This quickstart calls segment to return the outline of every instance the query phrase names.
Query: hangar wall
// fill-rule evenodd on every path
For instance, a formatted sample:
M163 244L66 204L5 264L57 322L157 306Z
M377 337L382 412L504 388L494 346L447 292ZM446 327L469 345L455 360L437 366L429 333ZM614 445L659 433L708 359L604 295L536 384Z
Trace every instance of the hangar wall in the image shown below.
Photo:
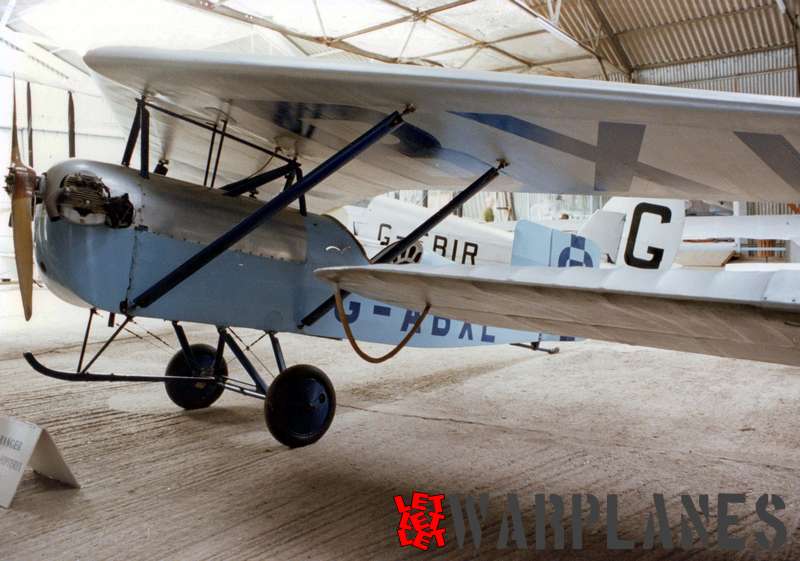
M787 48L778 50L752 53L714 60L660 67L639 71L637 75L638 81L642 83L710 90L793 97L798 95L797 88L797 70L794 49Z

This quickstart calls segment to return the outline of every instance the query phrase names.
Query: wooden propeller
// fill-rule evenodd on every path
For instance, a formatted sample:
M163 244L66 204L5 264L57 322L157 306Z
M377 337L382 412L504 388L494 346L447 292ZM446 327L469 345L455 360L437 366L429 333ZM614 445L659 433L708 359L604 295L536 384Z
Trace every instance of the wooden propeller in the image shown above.
M16 101L16 89L14 83L13 88L12 113L12 130L11 155L9 173L6 179L7 189L11 197L11 216L15 257L20 290L25 318L30 320L32 313L33 265L33 240L32 229L33 209L37 179L35 170L23 162L20 153L17 134Z

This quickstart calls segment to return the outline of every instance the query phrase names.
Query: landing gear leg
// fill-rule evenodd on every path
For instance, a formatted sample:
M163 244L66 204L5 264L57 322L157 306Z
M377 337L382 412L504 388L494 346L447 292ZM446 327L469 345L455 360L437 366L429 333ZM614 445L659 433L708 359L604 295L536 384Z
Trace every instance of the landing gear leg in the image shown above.
M321 438L329 428L335 415L336 399L333 385L325 373L316 367L308 365L296 365L286 368L279 342L274 333L269 332L277 365L281 371L269 387L266 395L265 406L265 420L270 433L281 443L292 448L306 446L312 444Z
M275 332L270 331L268 334L270 339L273 350L274 355L278 368L280 374L286 369L286 366L281 347L279 341Z

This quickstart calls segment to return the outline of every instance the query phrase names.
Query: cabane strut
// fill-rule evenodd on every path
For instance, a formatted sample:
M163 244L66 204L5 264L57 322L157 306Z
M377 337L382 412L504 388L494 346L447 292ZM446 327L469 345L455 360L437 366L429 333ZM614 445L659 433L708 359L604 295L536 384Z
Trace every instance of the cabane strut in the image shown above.
M144 98L137 99L137 106L126 143L121 164L129 168L137 141L141 136L142 144L148 144L147 150L142 149L142 156L149 161L149 131L142 130L143 110L152 109L173 118L196 126L212 132L212 135L203 185L207 184L215 141L218 134L226 138L290 164L293 160L281 154L240 137L227 131L227 120L224 124L222 130L215 124L211 124L186 116L156 105ZM143 177L147 177L147 165L142 165L139 170ZM144 119L149 126L149 111ZM221 149L218 147L218 156Z

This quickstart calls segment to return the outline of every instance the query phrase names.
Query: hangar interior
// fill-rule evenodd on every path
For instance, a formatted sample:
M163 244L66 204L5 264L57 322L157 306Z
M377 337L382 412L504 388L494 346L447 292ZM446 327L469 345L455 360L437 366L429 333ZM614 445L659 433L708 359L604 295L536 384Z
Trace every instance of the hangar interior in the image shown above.
M566 345L554 356L523 349L407 350L387 368L359 363L344 342L284 337L286 356L324 365L337 380L342 411L334 437L303 451L287 451L269 438L251 404L227 393L216 410L178 413L153 386L63 387L33 374L19 356L22 349L47 352L56 364L67 365L83 336L85 311L60 302L41 285L34 289L39 313L26 325L18 301L7 196L0 196L0 377L4 412L50 427L85 488L76 493L25 475L15 509L0 513L0 559L50 559L57 545L74 558L366 558L387 558L400 552L390 537L397 523L391 495L422 487L466 494L490 493L495 507L506 492L615 493L628 498L622 518L623 533L639 533L641 513L654 489L667 495L671 513L679 507L681 493L779 489L798 508L797 406L800 386L796 368L587 341ZM411 65L541 75L788 97L800 96L800 0L271 0L3 0L0 4L0 163L6 169L11 145L11 90L16 78L21 150L27 155L31 137L37 169L45 169L68 155L68 96L74 100L77 157L117 163L124 149L128 124L116 122L81 57L93 47L131 45L372 64ZM608 200L602 196L487 193L465 204L462 215L481 222L491 207L495 221L585 219ZM130 367L159 371L178 345L164 322L141 320L126 327L113 357ZM707 201L703 212L743 215L796 214L795 204ZM398 192L387 196L433 208L443 206L453 195L433 189ZM241 331L252 358L272 374L277 367L255 332ZM753 255L781 260L792 252L780 241ZM596 535L587 542L588 558L604 559L604 542ZM188 335L210 341L214 329L191 325ZM507 552L489 549L480 558L507 558ZM458 550L451 558L472 558L470 549ZM794 545L785 551L787 560L798 553ZM550 551L541 558L562 558Z
M263 2L242 0L165 2L152 0L136 5L114 0L98 5L92 1L20 0L4 2L3 76L6 81L12 72L34 85L34 121L37 155L46 166L62 157L67 124L65 90L74 92L79 156L114 162L123 151L125 126L114 122L80 57L91 48L112 44L211 50L281 56L311 57L319 60L376 62L547 75L782 96L798 96L797 31L792 0L721 0L717 2L638 0L552 0L545 2L510 0L419 1L369 0L355 10L346 2L285 1ZM477 219L488 204L497 209L496 218L548 219L563 212L582 218L602 206L603 198L545 196L519 193L510 198L500 195L469 202L464 212ZM435 206L450 197L449 193L404 192L402 198ZM8 110L0 116L1 146L8 148L10 117ZM787 207L750 207L752 214L787 212ZM187 22L178 34L174 32L173 21ZM9 83L3 82L3 96L8 95ZM156 9L163 16L149 17Z

